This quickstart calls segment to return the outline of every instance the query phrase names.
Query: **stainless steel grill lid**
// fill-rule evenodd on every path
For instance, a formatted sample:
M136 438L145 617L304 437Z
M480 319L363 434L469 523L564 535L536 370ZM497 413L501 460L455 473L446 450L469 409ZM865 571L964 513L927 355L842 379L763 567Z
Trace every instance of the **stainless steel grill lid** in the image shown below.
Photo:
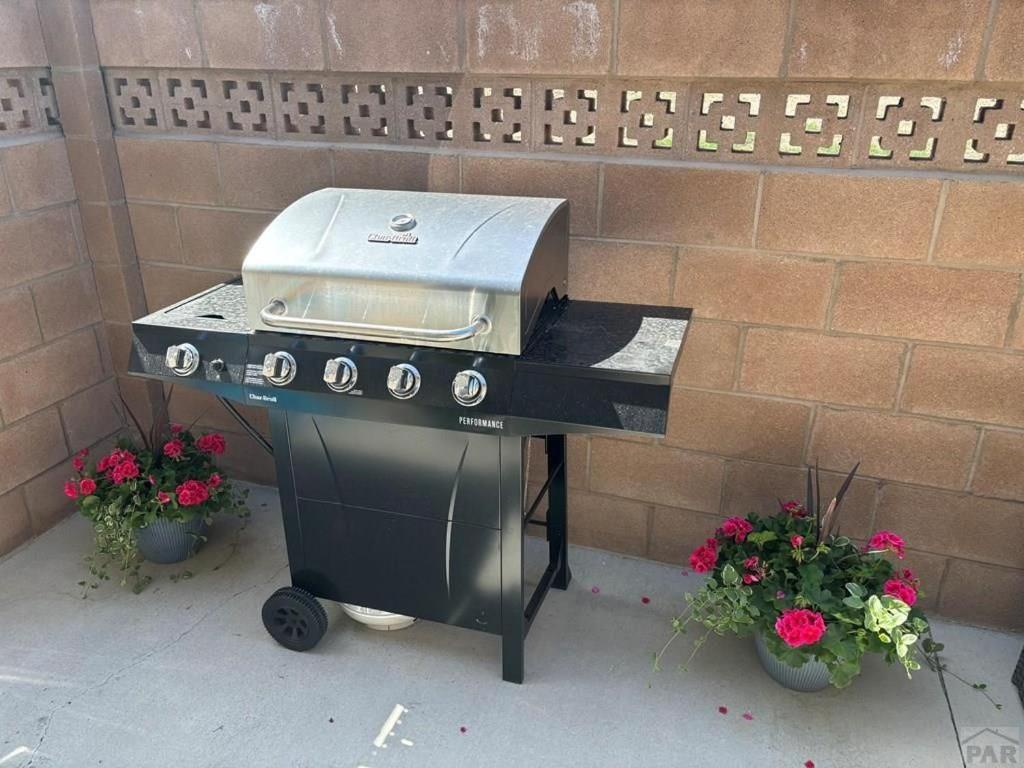
M561 199L465 195L327 188L304 196L278 215L253 246L243 263L242 274L251 328L261 330L374 340L519 355L527 342L540 309L551 290L565 294L567 277L568 204Z

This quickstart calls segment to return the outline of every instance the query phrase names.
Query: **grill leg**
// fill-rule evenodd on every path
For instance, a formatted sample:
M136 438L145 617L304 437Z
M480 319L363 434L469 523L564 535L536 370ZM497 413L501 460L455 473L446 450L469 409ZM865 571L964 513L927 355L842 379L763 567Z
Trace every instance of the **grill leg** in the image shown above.
M571 571L568 564L567 488L566 441L565 435L549 435L547 439L547 457L549 477L561 465L563 470L552 479L549 488L547 522L547 537L549 544L549 563L559 563L551 583L552 588L566 590L571 580Z
M501 437L500 456L501 554L501 582L502 586L501 605L501 643L503 678L506 682L523 683L525 671L525 640L527 628L525 614L523 539L524 535L523 469L522 456L523 445L522 438Z

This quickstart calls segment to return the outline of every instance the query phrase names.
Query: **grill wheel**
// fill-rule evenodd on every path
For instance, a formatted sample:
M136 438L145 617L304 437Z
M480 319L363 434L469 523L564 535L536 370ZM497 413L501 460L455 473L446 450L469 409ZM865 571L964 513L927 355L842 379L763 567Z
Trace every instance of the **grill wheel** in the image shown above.
M310 592L296 587L283 587L272 594L265 602L262 609L262 617L264 625L270 635L281 645L291 650L304 651L312 649L325 634L328 626L327 615L323 607Z

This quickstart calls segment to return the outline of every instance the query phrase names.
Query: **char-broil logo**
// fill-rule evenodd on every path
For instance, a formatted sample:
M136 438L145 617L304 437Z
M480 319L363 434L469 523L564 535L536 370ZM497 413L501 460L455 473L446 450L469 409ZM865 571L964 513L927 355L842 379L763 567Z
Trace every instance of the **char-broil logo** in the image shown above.
M1024 762L1020 747L1020 735L1018 727L983 727L967 728L963 731L964 735L961 739L961 748L965 766L991 766L1001 768L1008 766L1021 766Z
M504 429L504 421L500 419L490 419L477 417L459 416L458 418L460 426L466 426L500 430Z
M277 403L279 399L275 396L274 396L257 393L249 392L248 395L248 399L250 400L262 402Z
M379 233L370 233L367 238L368 242L399 244L418 244L418 236L414 234L402 232L387 233L383 232Z

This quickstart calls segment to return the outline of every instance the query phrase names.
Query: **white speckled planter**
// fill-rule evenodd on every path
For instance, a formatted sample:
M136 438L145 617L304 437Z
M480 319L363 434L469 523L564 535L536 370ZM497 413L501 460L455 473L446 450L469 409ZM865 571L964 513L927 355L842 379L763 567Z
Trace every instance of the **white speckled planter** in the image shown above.
M827 667L822 663L816 660L809 661L799 667L793 667L780 660L769 651L761 635L756 633L755 640L758 656L763 667L770 677L784 687L795 691L808 692L819 691L829 686L829 673Z
M148 526L136 530L136 540L139 551L146 561L163 564L177 563L186 560L197 551L203 542L201 537L205 536L208 526L203 518L199 517L187 522L172 521L160 518Z

